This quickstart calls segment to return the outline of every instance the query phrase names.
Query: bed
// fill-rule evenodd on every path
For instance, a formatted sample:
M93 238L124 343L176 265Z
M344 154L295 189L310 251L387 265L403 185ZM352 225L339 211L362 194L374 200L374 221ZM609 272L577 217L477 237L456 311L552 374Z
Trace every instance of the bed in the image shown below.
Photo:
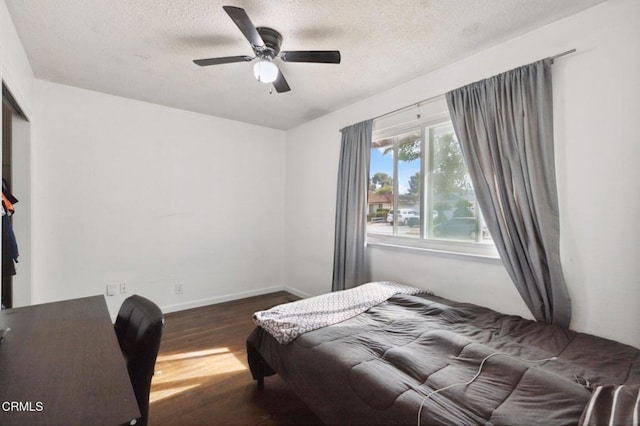
M265 377L277 373L292 387L295 392L326 424L411 425L449 424L540 425L576 425L582 417L583 424L597 424L604 418L618 424L632 423L634 416L637 422L640 378L640 351L633 347L598 337L499 313L476 305L456 302L429 294L395 294L352 317L297 335L287 343L280 343L264 327L258 326L247 339L247 354L253 378L262 384Z

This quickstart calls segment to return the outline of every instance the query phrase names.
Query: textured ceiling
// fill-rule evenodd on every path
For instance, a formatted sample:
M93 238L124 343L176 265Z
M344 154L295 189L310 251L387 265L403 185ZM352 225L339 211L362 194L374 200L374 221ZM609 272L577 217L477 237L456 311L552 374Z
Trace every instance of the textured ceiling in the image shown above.
M604 0L230 0L5 0L37 78L78 87L279 129L288 129L419 76L494 45L599 3ZM255 25L272 27L283 35L282 50L341 50L341 65L278 62L292 90L285 94L269 93L270 85L258 83L253 76L251 62L202 67L193 64L192 59L253 54L249 44L221 7L226 4L244 8Z

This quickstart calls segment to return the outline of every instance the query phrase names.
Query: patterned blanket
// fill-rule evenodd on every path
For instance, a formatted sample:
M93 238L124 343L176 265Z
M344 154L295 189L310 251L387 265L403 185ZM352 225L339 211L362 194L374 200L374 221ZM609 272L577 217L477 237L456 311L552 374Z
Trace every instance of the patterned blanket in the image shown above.
M334 292L297 301L276 306L271 309L254 313L253 320L275 338L280 344L287 344L303 333L341 322L360 314L392 297L397 294L408 294L429 293L427 290L392 282L371 282L351 289Z

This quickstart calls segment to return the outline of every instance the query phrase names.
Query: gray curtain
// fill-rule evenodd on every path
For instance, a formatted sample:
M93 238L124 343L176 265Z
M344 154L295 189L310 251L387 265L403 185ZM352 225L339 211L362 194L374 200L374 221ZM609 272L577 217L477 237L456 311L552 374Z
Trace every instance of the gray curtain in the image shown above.
M571 305L561 266L559 252L559 218L554 159L551 60L546 59L452 91L446 95L453 124L469 170L479 204L506 269L536 320L568 327L571 319Z
M348 289L369 281L369 274L365 250L367 202L367 197L369 182L369 167L371 151L372 126L373 120L368 120L342 129L342 141L338 174L335 237L334 263L332 291Z

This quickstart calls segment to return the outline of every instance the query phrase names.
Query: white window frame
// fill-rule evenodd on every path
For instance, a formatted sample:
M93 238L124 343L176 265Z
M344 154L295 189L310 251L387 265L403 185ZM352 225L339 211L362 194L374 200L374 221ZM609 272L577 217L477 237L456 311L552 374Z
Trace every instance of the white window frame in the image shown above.
M406 250L449 257L459 257L499 264L500 260L495 244L491 241L483 242L472 242L423 238L426 234L426 212L424 207L426 202L425 184L420 191L421 218L420 228L421 233L419 238L396 235L387 235L371 233L367 233L367 245L398 250ZM421 159L421 176L427 176L428 160L427 146L429 145L427 131L431 128L451 121L449 113L440 106L440 112L433 112L424 117L413 112L413 119L407 121L395 120L400 122L380 128L374 126L373 141L393 137L413 131L420 130L422 136ZM397 152L397 144L394 148L394 198L393 210L398 212L397 203L398 199ZM397 222L395 219L393 225L393 234L397 232Z

